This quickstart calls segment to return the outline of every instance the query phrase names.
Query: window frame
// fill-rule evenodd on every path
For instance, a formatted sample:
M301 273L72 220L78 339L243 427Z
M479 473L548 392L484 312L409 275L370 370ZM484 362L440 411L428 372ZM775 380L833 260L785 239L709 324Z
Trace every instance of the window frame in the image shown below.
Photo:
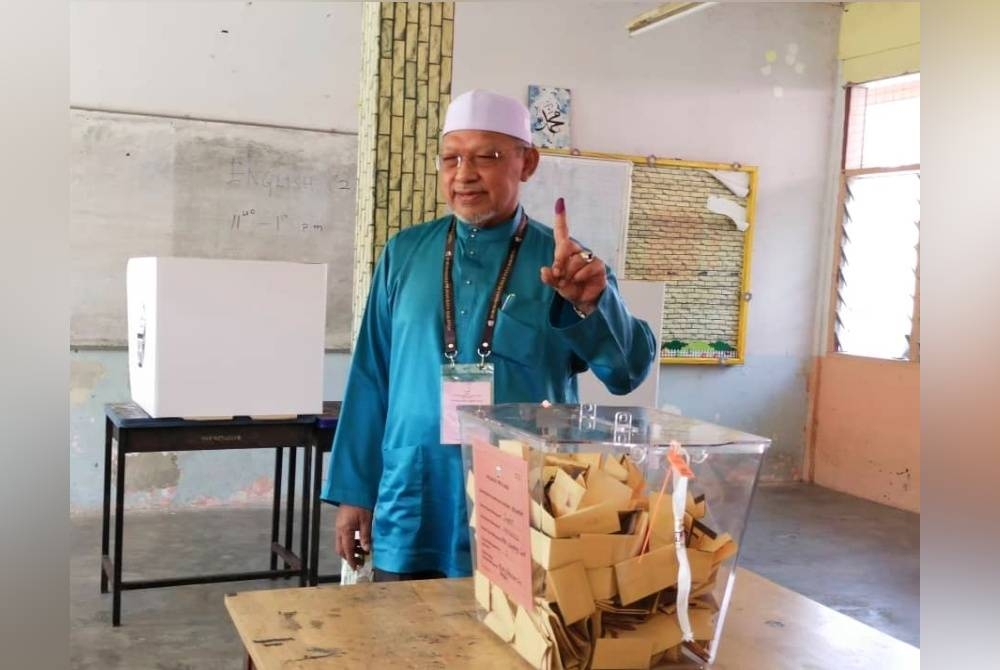
M909 357L905 359L882 358L856 354L838 350L837 345L836 328L838 320L839 290L843 257L843 241L846 213L847 180L857 176L909 172L920 174L920 163L892 167L846 168L849 128L853 90L861 84L850 84L845 86L844 124L840 160L836 226L833 248L833 266L827 310L826 354L893 363L920 363L920 267L919 240L917 247L917 264L915 269L916 279L910 336Z

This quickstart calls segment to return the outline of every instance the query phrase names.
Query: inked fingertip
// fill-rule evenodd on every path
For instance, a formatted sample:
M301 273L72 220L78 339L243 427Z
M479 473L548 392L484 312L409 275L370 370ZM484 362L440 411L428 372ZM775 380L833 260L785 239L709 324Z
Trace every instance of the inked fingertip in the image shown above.
M565 205L563 197L559 197L555 204L555 214L563 214L565 211Z

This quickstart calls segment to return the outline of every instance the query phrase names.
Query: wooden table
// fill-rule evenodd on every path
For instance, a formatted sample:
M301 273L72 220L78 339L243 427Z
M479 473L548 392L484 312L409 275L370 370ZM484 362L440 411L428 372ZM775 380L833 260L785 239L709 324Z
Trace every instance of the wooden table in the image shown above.
M529 667L515 652L475 619L472 579L459 579L245 592L226 596L225 603L247 653L247 668L258 670L315 670L319 668L426 668L486 670ZM919 668L919 650L746 570L740 569L715 668L726 670L907 670Z
M260 419L248 417L200 421L177 418L152 418L134 402L109 404L105 406L106 417L100 587L101 593L112 592L112 625L119 626L121 622L121 593L126 590L243 580L298 576L303 587L309 579L310 506L313 500L311 467L320 448L317 442L329 439L333 429L328 426L322 431L317 428L319 415L306 415L282 419ZM163 579L122 580L124 547L123 545L124 501L127 455L135 453L221 450L273 449L275 454L274 487L271 539L268 547L269 569L257 571L185 576ZM293 530L295 515L296 454L299 447L304 449L304 473L301 497L301 527L299 553L293 550ZM283 452L289 450L285 506L286 512L284 542L280 542ZM112 466L114 462L114 553L111 557ZM329 406L330 412L339 411L339 402ZM285 567L279 568L277 564L279 557Z

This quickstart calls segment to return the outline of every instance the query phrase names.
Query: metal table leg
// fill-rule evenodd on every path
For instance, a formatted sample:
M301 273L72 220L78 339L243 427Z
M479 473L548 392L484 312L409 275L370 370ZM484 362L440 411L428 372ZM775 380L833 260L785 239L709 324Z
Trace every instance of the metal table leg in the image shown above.
M100 594L108 593L108 575L104 564L110 553L110 524L111 490L112 447L114 427L110 419L106 418L105 425L105 441L102 522L100 573Z
M297 448L293 446L289 449L288 470L288 477L286 499L286 516L285 539L284 546L287 551L291 551L293 544L294 516L295 504L296 474L296 470ZM287 569L292 567L286 560L283 565ZM302 555L301 560L305 561L306 557Z
M312 517L310 526L309 585L314 586L318 585L319 538L321 518L321 502L320 498L322 483L323 450L319 439L315 436L312 441L313 472L312 493Z
M113 591L112 625L116 627L120 625L121 619L121 604L122 582L124 502L125 482L125 468L128 443L128 430L120 430L118 435L117 468L115 486L115 540L112 587Z
M271 542L269 545L269 567L272 571L277 569L277 556L274 552L274 544L278 542L280 527L280 516L282 477L283 448L279 447L275 449L275 469L273 489L272 529L271 534ZM271 579L277 578L272 575Z
M300 533L300 547L301 569L299 582L302 587L307 586L310 566L309 558L310 522L310 498L312 494L311 479L311 472L312 460L310 456L311 445L307 442L303 447L303 464L302 507Z

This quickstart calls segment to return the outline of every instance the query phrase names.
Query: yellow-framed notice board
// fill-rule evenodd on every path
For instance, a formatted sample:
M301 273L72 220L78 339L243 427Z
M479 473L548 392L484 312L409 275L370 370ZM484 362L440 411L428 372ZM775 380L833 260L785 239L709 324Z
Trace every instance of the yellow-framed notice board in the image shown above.
M625 279L661 281L665 282L663 325L660 356L663 364L736 365L744 363L748 306L751 295L749 285L758 171L752 166L580 151L547 150L543 153L632 162L626 229L621 232L624 249L624 269L619 268L618 276Z

